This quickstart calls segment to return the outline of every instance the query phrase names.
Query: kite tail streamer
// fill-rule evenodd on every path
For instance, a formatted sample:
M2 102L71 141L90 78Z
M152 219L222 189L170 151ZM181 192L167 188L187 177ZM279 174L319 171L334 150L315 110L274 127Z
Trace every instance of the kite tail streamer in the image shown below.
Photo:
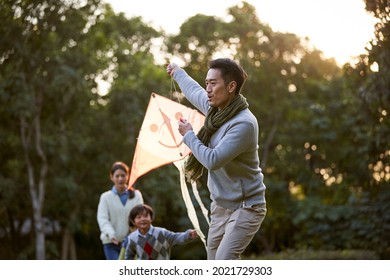
M194 206L193 206L188 190L186 183L186 180L184 168L184 159L181 160L173 162L178 169L180 173L180 180L181 188L183 199L185 203L190 221L191 221L198 235L204 244L206 250L208 249L207 248L205 236L201 230Z
M196 183L197 182L191 181L192 189L195 197L201 208L203 214L209 226L210 224L208 216L208 211L204 205L199 194L198 189Z

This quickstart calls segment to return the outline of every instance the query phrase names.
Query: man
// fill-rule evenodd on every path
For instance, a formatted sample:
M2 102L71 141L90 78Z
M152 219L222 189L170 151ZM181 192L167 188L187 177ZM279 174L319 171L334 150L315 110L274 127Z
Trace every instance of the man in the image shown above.
M190 180L195 181L202 175L203 167L208 168L208 186L212 202L210 206L211 220L207 241L207 258L211 260L238 259L249 244L260 227L266 213L265 186L263 182L263 175L259 166L258 147L258 138L259 130L256 118L250 111L246 99L239 93L247 77L246 73L237 63L230 59L222 58L210 62L205 82L206 89L203 88L182 69L173 63L167 66L167 71L177 82L188 100L206 116L205 123L197 135L193 131L191 124L183 119L179 121L179 130L184 142L192 152L186 164L186 175Z

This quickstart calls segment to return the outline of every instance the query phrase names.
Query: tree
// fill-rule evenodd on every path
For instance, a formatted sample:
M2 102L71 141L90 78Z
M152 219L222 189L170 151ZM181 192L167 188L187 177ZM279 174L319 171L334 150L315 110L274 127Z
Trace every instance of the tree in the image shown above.
M8 137L1 140L3 158L8 159L1 163L0 185L1 189L1 215L10 221L1 225L6 233L10 227L12 233L9 237L13 244L10 251L15 254L13 258L30 258L33 251L28 242L24 245L17 241L23 240L22 226L32 212L34 228L35 259L56 258L77 258L75 238L87 236L99 236L95 213L99 194L107 184L109 167L114 160L122 159L128 161L135 146L135 135L142 122L144 110L152 90L158 88L168 93L169 81L163 68L154 66L153 56L150 52L152 40L160 34L142 22L141 18L126 19L123 14L115 15L110 6L101 4L97 1L25 1L21 2L1 1L2 13L7 20L1 28L1 60L0 81L2 122L0 131ZM62 253L57 250L56 231L47 240L45 222L59 223L62 234ZM106 95L100 94L97 81L116 77L110 92ZM29 185L31 204L26 203L25 192L19 193L10 189L9 185L23 187L27 181ZM89 258L83 246L97 247L87 242L77 248L82 258ZM22 212L23 204L33 207L33 211ZM25 149L25 156L21 157L18 151ZM163 78L167 81L165 87L160 87ZM22 172L27 169L29 178ZM7 198L19 203L9 203ZM17 119L19 126L13 126ZM104 137L100 137L105 129ZM51 245L45 249L45 244Z
M28 188L31 200L33 222L35 237L35 249L36 259L46 259L45 242L44 207L48 177L54 162L58 161L62 165L69 161L69 148L71 144L67 136L69 123L78 118L78 112L83 110L94 97L90 89L95 86L95 81L84 77L97 69L91 69L90 61L85 49L80 48L78 44L85 39L88 27L98 16L99 1L81 1L68 2L58 1L1 1L2 13L5 17L1 30L1 70L0 77L1 81L2 103L7 104L4 110L8 117L18 122L18 128L20 132L20 147L24 155L23 166L20 162L18 167L24 166L27 176L20 179L27 179Z

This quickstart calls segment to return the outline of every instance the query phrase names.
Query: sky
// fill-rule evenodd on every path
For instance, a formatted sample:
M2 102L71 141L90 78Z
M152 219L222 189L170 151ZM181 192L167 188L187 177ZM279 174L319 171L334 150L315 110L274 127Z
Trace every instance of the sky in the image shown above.
M375 19L366 13L364 0L245 0L255 7L259 20L263 23L267 24L275 31L293 33L301 37L308 37L311 43L318 49L322 51L327 58L333 57L341 65L350 61L355 56L365 53L365 47L373 36ZM200 14L216 16L222 18L226 18L228 8L239 4L240 0L145 0L136 1L122 0L105 0L113 6L114 12L124 12L128 17L141 16L145 22L150 24L154 27L163 29L168 34L178 34L180 26L190 17Z

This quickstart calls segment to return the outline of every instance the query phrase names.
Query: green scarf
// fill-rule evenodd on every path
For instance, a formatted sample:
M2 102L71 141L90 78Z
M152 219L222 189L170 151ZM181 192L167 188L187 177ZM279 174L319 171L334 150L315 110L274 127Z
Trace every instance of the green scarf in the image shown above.
M238 94L232 101L228 106L221 110L216 107L210 107L206 116L204 125L198 132L197 136L201 142L207 146L213 134L226 122L235 116L241 111L249 107L245 97L240 94ZM202 175L203 171L203 167L200 162L196 159L192 153L191 153L186 163L186 176L188 181L195 181Z

